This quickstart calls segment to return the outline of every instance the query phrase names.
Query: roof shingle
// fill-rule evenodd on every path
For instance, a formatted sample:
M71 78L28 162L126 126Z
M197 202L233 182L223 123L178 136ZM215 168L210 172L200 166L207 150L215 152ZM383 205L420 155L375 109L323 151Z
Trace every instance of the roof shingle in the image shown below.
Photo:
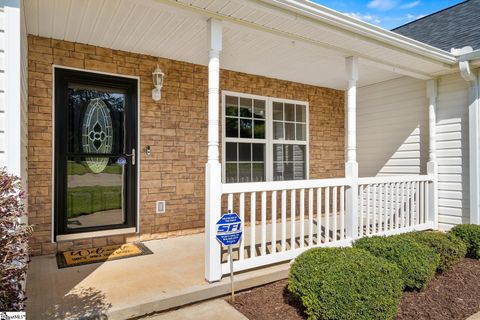
M470 46L474 49L480 49L480 0L469 0L445 9L394 29L392 31L447 51L453 48L461 48L465 46Z

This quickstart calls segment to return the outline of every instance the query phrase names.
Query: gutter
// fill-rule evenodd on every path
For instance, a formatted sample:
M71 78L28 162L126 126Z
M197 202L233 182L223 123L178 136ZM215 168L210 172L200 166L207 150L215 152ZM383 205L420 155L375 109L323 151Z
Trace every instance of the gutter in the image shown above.
M303 16L318 21L352 32L359 34L395 48L400 48L412 53L434 60L437 62L442 62L450 66L456 64L457 60L454 54L432 46L423 43L359 20L307 0L257 0L257 2L263 2Z
M476 60L480 59L480 50L474 50L470 47L463 47L465 48L458 49L452 48L451 52L456 55L459 65L460 73L463 79L473 85L478 85L478 80L476 75L471 69L471 63Z
M462 54L458 57L459 61L471 61L475 60L480 59L480 49L477 50L468 52Z

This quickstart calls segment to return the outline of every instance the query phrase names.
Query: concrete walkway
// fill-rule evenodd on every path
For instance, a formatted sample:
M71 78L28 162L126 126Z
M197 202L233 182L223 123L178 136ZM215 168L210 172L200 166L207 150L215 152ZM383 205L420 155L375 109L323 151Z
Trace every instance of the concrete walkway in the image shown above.
M204 279L204 233L174 238L143 242L154 254L106 262L61 269L57 268L55 255L34 257L29 266L27 282L27 316L28 320L45 319L74 319L94 317L100 314L106 314L110 320L132 318L226 295L230 292L230 284L228 276L219 282L208 284ZM255 270L235 275L236 290L242 290L286 278L288 274L288 263Z
M212 300L186 307L176 310L146 317L140 320L180 320L178 319L187 320L222 320L226 319L231 320L249 320L245 316L238 311L223 299L215 299L217 300Z

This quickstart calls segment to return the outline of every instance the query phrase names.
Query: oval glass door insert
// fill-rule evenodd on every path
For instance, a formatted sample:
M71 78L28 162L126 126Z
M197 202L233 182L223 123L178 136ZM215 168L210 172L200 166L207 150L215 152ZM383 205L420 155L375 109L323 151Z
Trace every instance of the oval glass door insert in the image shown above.
M100 153L102 154L111 153L113 142L113 136L112 121L108 107L99 97L91 100L85 111L82 127L82 147L84 153ZM107 167L109 159L104 157L87 157L85 160L87 167L94 173L100 173Z

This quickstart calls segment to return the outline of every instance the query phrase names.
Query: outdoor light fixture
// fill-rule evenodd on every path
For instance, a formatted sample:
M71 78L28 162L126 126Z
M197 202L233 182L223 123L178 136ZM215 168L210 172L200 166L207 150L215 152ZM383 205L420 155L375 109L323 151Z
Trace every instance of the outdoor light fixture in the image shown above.
M156 69L152 72L153 83L155 88L152 91L152 99L157 102L161 100L161 90L162 88L165 75L162 71L157 64L157 65Z

